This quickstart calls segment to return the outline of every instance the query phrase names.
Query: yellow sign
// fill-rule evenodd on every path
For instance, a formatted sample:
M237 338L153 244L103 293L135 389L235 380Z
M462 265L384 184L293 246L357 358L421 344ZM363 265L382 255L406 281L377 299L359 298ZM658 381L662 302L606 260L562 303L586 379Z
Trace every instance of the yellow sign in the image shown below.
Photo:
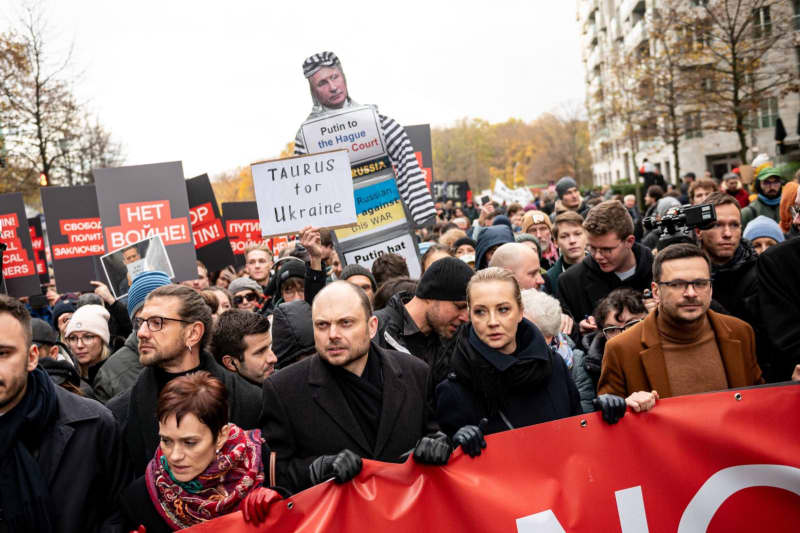
M377 207L373 209L369 209L358 215L356 225L348 228L344 228L335 230L336 237L341 242L361 237L364 237L377 230L384 230L399 226L406 222L405 214L401 200L398 198L397 200Z

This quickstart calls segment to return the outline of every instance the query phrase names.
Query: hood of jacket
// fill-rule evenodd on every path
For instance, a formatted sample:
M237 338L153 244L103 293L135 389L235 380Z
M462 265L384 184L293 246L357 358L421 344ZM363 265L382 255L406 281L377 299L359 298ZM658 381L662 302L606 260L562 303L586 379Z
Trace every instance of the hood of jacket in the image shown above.
M276 368L280 369L296 361L302 356L316 353L311 316L311 306L304 300L296 300L291 302L279 304L274 310L272 327L273 351L277 358Z
M507 243L515 242L514 236L512 230L507 226L502 224L495 226L490 226L483 229L478 237L476 245L475 262L475 269L479 270L486 267L488 262L485 259L486 252L494 246L501 245Z

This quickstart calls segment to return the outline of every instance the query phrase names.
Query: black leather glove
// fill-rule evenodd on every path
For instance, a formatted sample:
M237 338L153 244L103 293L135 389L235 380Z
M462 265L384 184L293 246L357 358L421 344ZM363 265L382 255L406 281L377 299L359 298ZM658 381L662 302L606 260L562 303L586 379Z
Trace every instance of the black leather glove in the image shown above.
M478 426L472 425L466 425L457 430L453 436L452 440L455 446L461 446L463 451L473 458L481 454L482 449L486 448L486 443L483 432Z
M593 405L595 409L601 411L603 420L610 424L616 424L625 414L627 407L625 399L619 396L611 394L602 394L593 400Z
M447 437L444 433L438 432L431 435L422 437L415 447L413 455L415 461L419 463L433 465L445 465L449 459L453 449Z
M350 450L346 449L335 455L326 455L317 457L309 466L311 480L313 484L317 484L332 478L338 483L343 483L349 481L359 474L362 468L362 458Z

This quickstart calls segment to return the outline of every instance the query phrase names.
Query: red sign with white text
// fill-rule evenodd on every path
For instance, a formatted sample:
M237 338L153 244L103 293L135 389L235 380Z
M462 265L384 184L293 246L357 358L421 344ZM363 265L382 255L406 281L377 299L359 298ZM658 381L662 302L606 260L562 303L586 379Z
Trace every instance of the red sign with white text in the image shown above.
M109 253L117 250L125 246L156 235L160 235L165 246L187 243L191 243L191 235L187 232L188 224L187 218L183 217L172 219L169 200L152 201L125 203L119 205L121 225L104 229Z
M649 533L796 532L800 519L800 385L782 385L664 399L649 413L628 413L617 425L607 425L597 412L489 436L487 450L474 460L457 450L445 467L416 465L412 459L401 465L367 461L357 479L341 485L329 481L273 505L266 523L258 527L245 524L239 511L195 527L189 531L222 533L266 531L273 533L373 532L394 533L441 531L517 533L606 532Z
M190 208L190 219L195 246L198 249L225 238L225 233L220 219L216 217L211 203L209 202Z
M52 252L55 259L68 259L82 257L100 256L104 254L104 242L100 218L85 218L81 219L63 219L59 221L59 229L61 234L67 237L68 242L63 244L52 244Z
M29 276L36 274L34 262L23 245L19 233L19 219L16 213L0 214L0 242L4 243L7 247L2 256L3 260L2 266L3 276L7 279Z

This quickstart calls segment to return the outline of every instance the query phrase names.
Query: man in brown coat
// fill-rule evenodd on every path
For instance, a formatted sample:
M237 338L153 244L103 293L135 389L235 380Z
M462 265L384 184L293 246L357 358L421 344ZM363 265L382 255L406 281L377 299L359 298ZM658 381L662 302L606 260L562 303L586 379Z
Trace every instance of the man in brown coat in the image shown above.
M626 397L638 391L654 391L662 398L755 385L763 382L761 371L756 361L754 331L748 324L734 317L719 314L709 310L712 294L709 257L694 244L674 244L659 252L654 261L652 290L659 306L645 320L609 341L606 345L598 387L598 394L608 393Z

